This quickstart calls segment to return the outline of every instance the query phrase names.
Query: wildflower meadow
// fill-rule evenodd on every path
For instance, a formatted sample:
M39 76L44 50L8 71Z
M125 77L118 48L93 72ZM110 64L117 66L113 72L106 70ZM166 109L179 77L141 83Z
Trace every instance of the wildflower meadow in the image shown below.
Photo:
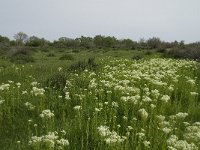
M199 94L200 90L200 67L198 62L189 60L178 60L165 58L142 59L138 60L120 59L109 57L98 59L98 69L85 68L80 71L68 71L66 66L48 66L34 64L16 65L11 65L5 68L0 67L0 149L25 150L90 150L94 149L101 150L146 150L150 149L155 150L200 150L200 98ZM63 81L57 78L48 83L46 79L55 74L66 77Z

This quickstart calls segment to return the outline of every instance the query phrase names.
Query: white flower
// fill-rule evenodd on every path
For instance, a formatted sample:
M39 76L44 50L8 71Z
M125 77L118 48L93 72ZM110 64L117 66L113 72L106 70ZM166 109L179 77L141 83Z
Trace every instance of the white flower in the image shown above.
M114 102L113 100L112 105L114 107L119 107L117 102Z
M56 141L58 145L64 146L68 146L69 145L69 141L66 139L61 139Z
M193 96L198 96L198 93L196 92L191 92L189 93Z
M166 127L161 130L166 134L169 134L171 131L171 129Z
M66 100L70 100L69 92L65 92L65 98Z
M143 143L145 147L150 148L150 141L144 141Z
M21 86L21 83L20 84L19 82L15 84L19 87Z
M144 108L143 108L139 110L138 111L142 119L146 120L148 116L148 114Z
M4 103L6 101L4 100L0 100L0 105Z
M76 106L75 105L74 110L79 110L83 108L80 106Z
M166 104L170 99L171 98L167 95L164 95L161 97L161 101L165 102Z
M36 96L44 95L45 90L42 88L33 87L31 92Z
M33 83L32 81L31 86L37 86L38 84L36 81L34 82Z
M97 128L98 131L101 137L104 138L105 142L108 144L120 143L124 141L126 138L127 137L120 136L114 131L111 132L109 129L109 127L105 126L101 126Z
M0 91L9 90L10 84L3 84L1 85L0 86Z
M29 92L25 91L22 91L22 95L27 94Z
M43 110L41 114L40 115L41 118L50 118L54 117L54 115L48 108L47 110Z
M188 116L188 113L184 113L180 112L181 113L176 114L177 119L186 119L184 118Z
M62 71L62 67L59 67L58 70L59 72Z
M25 105L29 110L34 110L35 108L36 107L29 102L26 102Z

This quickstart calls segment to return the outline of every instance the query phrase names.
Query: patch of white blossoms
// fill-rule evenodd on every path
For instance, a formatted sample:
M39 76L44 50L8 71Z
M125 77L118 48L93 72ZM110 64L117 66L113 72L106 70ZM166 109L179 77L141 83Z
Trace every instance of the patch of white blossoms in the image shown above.
M4 83L0 85L0 91L9 90L10 86L10 84L4 84Z
M30 140L29 141L29 145L33 147L34 149L34 147L43 146L45 145L47 148L52 149L56 148L56 146L61 149L65 149L63 148L69 145L69 141L66 139L60 138L60 140L57 132L50 132L46 135L38 136L32 136Z
M50 111L52 110L46 109L48 110L43 110L41 114L40 113L40 117L45 119L46 117L47 119L50 118L54 117L54 113L52 112Z
M126 141L126 137L125 136L121 136L116 133L118 132L112 131L111 130L110 132L109 127L105 126L99 126L97 129L99 134L104 140L107 144L112 144L124 142L125 139Z
M45 88L41 88L33 87L31 93L32 93L36 96L40 96L44 95L45 90L43 89Z

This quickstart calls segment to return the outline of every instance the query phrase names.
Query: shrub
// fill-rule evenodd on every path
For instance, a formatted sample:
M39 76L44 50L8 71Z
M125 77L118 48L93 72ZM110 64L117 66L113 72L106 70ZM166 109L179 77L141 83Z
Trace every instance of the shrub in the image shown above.
M46 86L56 90L63 90L65 88L66 82L66 77L67 79L66 75L59 74L55 74L53 75L49 78L47 79L45 84Z
M35 61L33 57L31 55L28 49L22 48L19 48L11 50L10 54L9 54L10 56L9 57L11 62L16 63L20 63L20 64L33 62Z
M200 47L195 47L197 48L193 47L194 48L190 47L185 47L187 48L176 48L172 49L167 52L168 55L174 58L183 59L191 59L200 60Z
M74 59L73 55L69 54L65 54L63 55L58 59L63 60L74 60Z
M139 60L143 58L144 57L140 55L136 55L131 58L134 60Z
M163 53L167 52L166 51L166 49L165 49L159 48L161 49L157 49L156 52Z
M151 51L147 51L146 50L145 55L152 55L154 53Z
M70 71L82 71L86 69L91 70L96 70L99 66L95 61L95 59L93 58L89 58L86 62L85 60L83 61L79 61L76 63L72 64L69 68Z

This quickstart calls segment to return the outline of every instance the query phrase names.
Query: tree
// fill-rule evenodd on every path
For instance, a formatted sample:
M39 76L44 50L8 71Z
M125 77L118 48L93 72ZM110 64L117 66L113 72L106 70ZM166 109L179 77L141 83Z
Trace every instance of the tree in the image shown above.
M156 49L160 48L161 44L161 40L158 38L156 37L152 37L154 38L151 38L147 40L147 44L150 49Z
M147 44L146 40L143 38L142 37L139 41L139 47L142 49L144 49L148 47Z
M10 42L9 38L8 38L4 36L1 36L0 34L0 43L9 43Z
M103 47L103 43L104 37L100 35L96 35L94 38L94 43L97 48L102 48Z
M103 46L106 47L111 48L115 48L117 43L117 39L114 37L112 37L108 36L109 37L105 37L103 40Z
M47 45L48 45L48 41L43 38L39 38L35 36L31 36L27 41L26 44L28 46L37 47L41 46L40 47Z
M93 39L90 37L86 37L82 36L79 38L75 40L78 40L80 42L80 46L83 48L87 48L88 49L93 47L94 46Z
M10 45L10 41L9 38L5 37L0 35L0 48L3 49L8 49Z
M28 40L28 35L23 32L20 32L16 34L15 33L14 37L16 41L18 44L18 45L22 45L26 43Z
M130 39L124 39L118 42L120 42L120 47L126 49L135 49L137 47L137 43L133 41Z

